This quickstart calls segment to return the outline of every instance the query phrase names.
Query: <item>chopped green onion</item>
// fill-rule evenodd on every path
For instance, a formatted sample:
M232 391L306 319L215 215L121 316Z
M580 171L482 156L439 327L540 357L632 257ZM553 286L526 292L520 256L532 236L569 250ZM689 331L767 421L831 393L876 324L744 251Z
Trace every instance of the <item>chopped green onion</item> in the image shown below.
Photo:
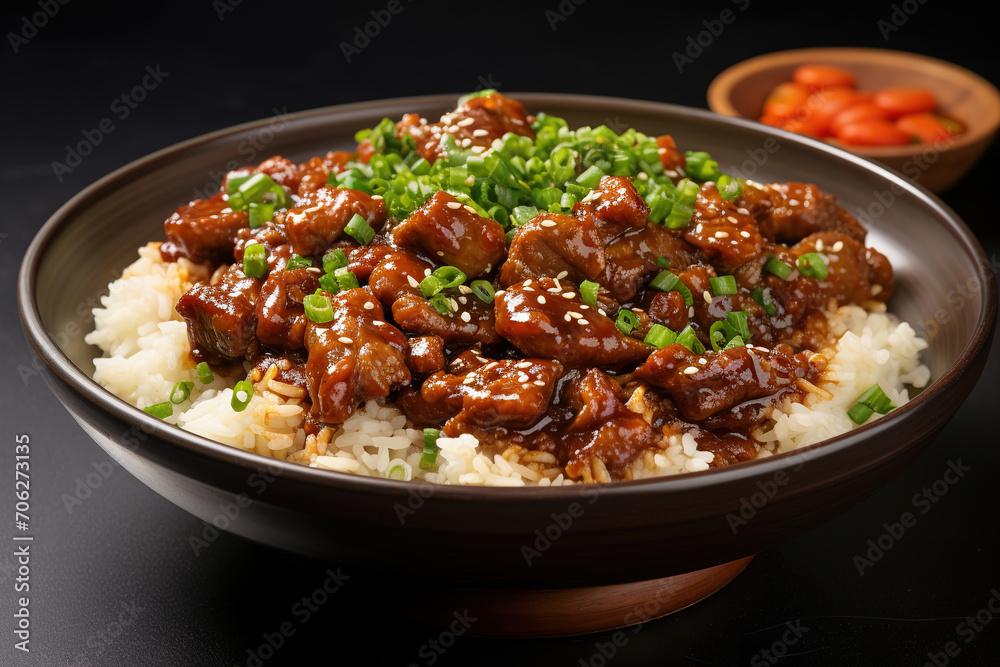
M253 385L247 380L242 380L237 382L233 389L231 404L232 409L237 412L242 412L250 403L253 397L254 392Z
M424 448L419 463L420 468L426 470L432 470L437 464L437 458L438 450L437 441L440 436L440 430L431 428L425 428L423 434Z
M533 206L516 206L511 212L511 217L517 222L517 226L525 224L538 215L538 209Z
M765 264L764 269L780 278L785 279L794 271L792 267L773 256L770 256Z
M751 334L748 327L747 318L747 312L742 311L734 311L727 313L726 321L731 328L735 331L736 335L740 336L745 340L751 339Z
M638 317L634 312L628 309L621 309L617 316L615 324L622 334L629 335L636 326L638 326Z
M164 419L172 415L173 410L170 402L163 402L143 408L144 411L153 416L160 419Z
M676 340L677 336L676 332L665 326L658 324L653 324L644 339L644 343L657 348L663 348L672 343Z
M169 398L170 402L176 404L180 404L189 398L191 392L194 387L194 382L180 381L173 386Z
M349 266L349 261L345 253L341 249L337 248L325 254L322 261L324 273L331 273L337 269Z
M489 88L477 91L461 96L457 101L457 106L461 107L470 100L477 97L493 95L497 93L496 89Z
M360 285L356 275L353 272L346 268L343 267L335 270L332 274L336 280L339 288L343 290L358 288Z
M856 425L862 425L871 417L874 412L870 407L862 403L857 403L846 412L848 416Z
M201 362L195 366L200 381L204 384L209 384L213 382L215 378L213 373L207 362Z
M701 354L705 352L705 348L698 338L692 326L688 325L687 327L677 334L676 340L674 342L683 345L692 351L697 354Z
M828 268L826 263L820 255L814 252L809 252L798 257L796 264L799 271L803 275L809 277L813 277L820 281L825 280L828 274Z
M709 331L709 337L712 348L716 351L721 351L727 342L726 327L726 323L720 319L712 324Z
M772 299L770 288L763 288L757 287L752 294L752 298L763 307L765 311L768 315L773 316L777 314L777 309Z
M359 214L355 214L344 228L344 232L353 238L361 245L368 245L376 235L375 231L370 225L366 219Z
M742 194L742 180L727 174L720 174L716 181L717 188L721 196L727 200L731 200L739 198Z
M254 244L245 246L243 260L243 271L246 276L257 278L264 277L268 272L267 250L265 246L261 244Z
M714 277L709 279L710 287L714 296L734 295L738 293L735 277L731 275L723 275L725 276Z
M683 296L686 307L693 307L693 296L689 288L674 274L666 270L659 273L650 283L650 287L666 292L673 291L677 291Z
M600 287L599 283L587 280L584 280L579 287L582 301L586 304L592 307L597 307L597 297L599 293Z
M421 280L418 286L421 293L425 298L429 298L439 293L444 287L444 282L432 273Z
M672 262L670 258L662 255L657 257L657 266L662 269L669 269Z
M869 417L875 412L882 414L886 414L896 408L878 384L875 384L861 395L854 406L848 410L848 415L856 424L860 425L866 422Z
M334 295L340 291L340 285L335 274L330 273L319 276L318 281L322 290Z
M474 295L487 304L493 304L495 297L495 292L493 287L487 280L475 280L469 285Z
M273 216L275 206L273 202L253 202L249 204L249 228L254 229L261 227L265 222L269 222Z
M456 267L446 265L435 270L432 274L441 280L443 284L443 289L454 288L464 283L466 279L466 274Z
M389 469L387 473L387 478L397 480L404 480L406 476L405 468L402 465L398 464Z
M292 254L285 267L286 270L291 270L303 268L307 268L312 266L312 260L308 258L300 256L296 254Z
M722 350L724 351L732 349L739 347L744 347L746 344L741 336L737 335L737 336L732 337Z
M451 298L443 294L435 294L428 299L433 308L439 313L443 315L451 314L452 310Z
M314 322L319 323L323 323L330 322L333 318L333 309L331 300L328 296L321 294L312 294L306 296L303 300L305 315Z

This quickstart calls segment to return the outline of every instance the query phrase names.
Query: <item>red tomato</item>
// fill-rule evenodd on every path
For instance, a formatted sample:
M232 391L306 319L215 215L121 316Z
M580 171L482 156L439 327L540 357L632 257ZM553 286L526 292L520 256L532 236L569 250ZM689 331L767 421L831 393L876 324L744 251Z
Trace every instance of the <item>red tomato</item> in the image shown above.
M796 114L783 119L778 126L782 129L799 134L816 138L824 137L825 129L815 118L810 115L806 115L800 116Z
M813 119L822 135L829 134L832 121L837 114L854 105L859 103L859 97L856 91L849 88L839 87L832 87L813 92L802 109Z
M896 126L905 132L918 138L923 142L930 143L947 140L953 136L951 131L941 121L937 116L928 112L908 114L896 119Z
M850 71L834 66L813 64L800 66L794 71L792 81L814 90L827 87L836 86L853 88L856 84L856 79Z
M806 87L793 82L784 82L773 89L764 102L762 116L773 116L782 117L790 115L805 103L811 91Z
M845 144L863 146L886 146L905 145L911 143L910 135L897 127L892 122L885 120L860 120L842 126L836 137Z
M832 134L837 135L843 126L861 120L886 120L888 115L880 108L869 102L862 101L848 107L836 114L833 118L830 124L830 130Z
M875 92L873 99L874 104L886 111L890 118L895 118L909 114L933 111L937 105L935 95L926 89L916 88L885 88Z

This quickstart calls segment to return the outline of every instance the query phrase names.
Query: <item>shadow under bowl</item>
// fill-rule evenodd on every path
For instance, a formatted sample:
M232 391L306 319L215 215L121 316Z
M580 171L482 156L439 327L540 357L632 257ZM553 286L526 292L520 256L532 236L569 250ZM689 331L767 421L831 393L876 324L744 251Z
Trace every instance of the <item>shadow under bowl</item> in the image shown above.
M145 242L162 238L162 221L182 203L219 183L221 169L251 140L267 143L267 152L299 161L328 150L351 149L354 131L412 111L432 118L453 107L455 96L432 96L350 104L272 118L208 134L165 149L126 166L90 186L59 209L37 234L24 259L18 282L19 311L28 339L45 365L45 380L82 428L121 465L156 492L201 519L245 538L315 559L381 571L417 573L426 584L463 589L525 591L590 588L663 579L731 563L727 576L735 576L747 557L819 525L854 506L890 480L931 441L967 397L983 368L996 318L996 289L984 253L967 227L936 197L870 162L831 147L747 121L660 103L585 96L515 93L532 114L541 111L565 117L571 126L618 123L651 134L671 133L680 147L710 151L725 171L765 181L814 181L870 228L869 242L888 256L896 270L897 291L888 307L931 341L923 359L933 373L933 383L902 408L851 433L793 452L716 470L625 483L547 488L491 488L438 486L371 478L278 462L215 443L163 423L106 391L91 378L98 350L82 340L93 324L90 309ZM872 216L873 191L893 191L893 203ZM946 298L962 285L972 297L957 305Z

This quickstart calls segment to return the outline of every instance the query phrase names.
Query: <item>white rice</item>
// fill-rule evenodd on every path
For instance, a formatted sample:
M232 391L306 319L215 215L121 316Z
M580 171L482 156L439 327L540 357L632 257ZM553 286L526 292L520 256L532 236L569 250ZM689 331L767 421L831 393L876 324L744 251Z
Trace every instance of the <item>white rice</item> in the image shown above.
M273 379L273 371L255 380L255 393L246 409L237 413L231 406L233 385L238 378L217 377L210 385L201 384L194 369L185 324L173 308L177 300L195 281L207 278L202 268L185 262L162 262L156 243L140 248L139 259L126 269L94 311L96 328L85 339L105 352L95 363L94 379L115 394L141 408L165 401L177 381L195 382L190 399L176 406L166 421L220 443L273 458L335 471L462 485L512 486L569 484L553 455L512 446L501 454L488 455L471 434L438 438L438 468L432 472L419 468L424 436L395 406L370 399L343 424L308 436L301 427L304 417L300 392ZM834 349L822 351L830 359L826 370L802 403L786 401L754 436L763 443L759 458L812 444L856 428L846 412L863 392L877 382L897 407L909 401L907 386L924 387L931 377L928 368L919 361L919 352L928 346L909 325L884 312L884 304L871 304L872 310L850 305L831 311L831 330L840 337ZM660 448L643 451L625 474L632 479L708 470L715 456L698 448L693 434L666 436ZM596 457L583 474L583 481L606 481L608 472ZM642 414L642 388L628 402L630 408Z

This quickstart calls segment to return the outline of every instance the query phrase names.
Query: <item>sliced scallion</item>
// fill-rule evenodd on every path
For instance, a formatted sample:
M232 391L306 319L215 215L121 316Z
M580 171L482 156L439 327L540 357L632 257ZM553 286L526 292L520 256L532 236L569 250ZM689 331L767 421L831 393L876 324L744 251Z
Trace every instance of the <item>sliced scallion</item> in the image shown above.
M173 386L169 398L170 402L176 404L182 403L189 398L191 392L194 387L194 382L180 381Z
M657 324L653 324L644 339L644 343L657 348L662 348L676 341L677 335L673 330L663 325Z
M337 269L349 266L349 261L345 253L340 248L335 248L324 255L322 261L324 273L331 273Z
M716 296L733 295L737 294L737 284L734 276L730 275L715 277L709 279L710 286L712 294Z
M437 441L440 436L440 430L431 428L424 428L423 435L424 448L419 463L420 468L426 470L431 470L435 468L437 464L438 447Z
M253 229L261 227L266 222L270 222L273 216L275 206L273 202L253 202L249 204L249 227Z
M785 280L793 271L792 267L773 256L770 256L764 266L765 270Z
M618 313L615 323L616 327L625 335L629 335L636 326L638 326L638 318L634 312L628 309L621 309Z
M828 266L822 257L817 253L813 252L809 252L798 257L796 261L797 268L802 275L815 278L820 281L825 280L828 274Z
M473 294L482 301L488 304L492 304L495 299L495 291L491 283L485 280L475 280L470 285Z
M307 268L312 266L312 260L308 258L295 254L292 254L285 266L285 270L293 270L303 268Z
M659 273L650 283L650 287L666 292L673 291L677 291L683 296L686 308L693 306L693 296L689 288L674 274L666 270Z
M242 412L250 403L253 397L254 391L252 383L247 380L241 380L234 386L232 395L231 404L232 409L237 412Z
M453 312L451 298L443 294L435 294L428 299L429 302L434 309L439 313L443 315L449 314Z
M261 244L254 244L245 246L242 265L244 274L249 277L259 278L266 276L268 269L267 254L267 250L265 246Z
M773 316L777 314L777 309L772 298L770 288L764 288L756 287L752 294L752 298L763 307L765 311L768 315Z
M156 404L143 408L144 411L153 416L160 419L164 419L172 415L172 407L169 401Z
M584 280L579 287L581 298L584 303L592 307L597 307L597 298L599 293L600 287L599 283L587 280Z
M331 300L328 296L321 294L312 294L307 296L303 300L304 312L307 317L314 322L319 323L323 323L330 322L333 318L333 309Z
M207 362L201 362L196 365L196 371L200 381L204 384L209 384L213 382L215 378L213 373Z
M361 245L367 245L372 241L375 236L375 231L370 225L366 219L359 214L355 214L344 228L344 232L353 238Z

